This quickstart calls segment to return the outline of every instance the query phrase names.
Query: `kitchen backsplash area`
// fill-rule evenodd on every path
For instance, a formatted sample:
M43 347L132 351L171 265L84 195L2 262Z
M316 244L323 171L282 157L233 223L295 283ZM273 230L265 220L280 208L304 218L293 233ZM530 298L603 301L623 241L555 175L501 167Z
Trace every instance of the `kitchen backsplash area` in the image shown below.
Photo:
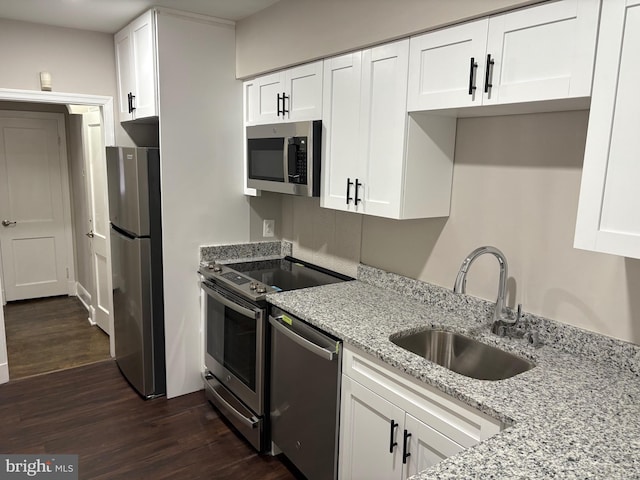
M289 241L293 244L293 252L296 257L352 277L356 276L359 261L362 235L362 216L328 209L320 208L318 198L283 196L282 205L282 239Z
M640 285L640 261L575 249L573 241L588 115L587 111L562 112L458 119L451 212L448 218L398 221L319 208L319 199L280 195L280 199L267 196L251 198L251 205L257 216L276 214L277 237L292 242L295 256L354 277L359 262L450 289L463 259L473 249L482 245L494 245L505 253L509 265L508 304L511 308L522 302L524 311L629 342L640 343L640 299L632 294ZM480 258L469 276L467 293L495 302L498 269L494 258ZM252 240L263 240L261 221L252 221Z

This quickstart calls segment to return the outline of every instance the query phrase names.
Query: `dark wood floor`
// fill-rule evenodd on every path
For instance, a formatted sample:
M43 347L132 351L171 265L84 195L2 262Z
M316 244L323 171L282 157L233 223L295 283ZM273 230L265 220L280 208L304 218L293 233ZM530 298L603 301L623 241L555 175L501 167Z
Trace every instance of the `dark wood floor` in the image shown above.
M9 302L4 308L10 380L82 365L110 358L108 336L96 326L91 326L88 321L88 312L76 297L63 296L21 301Z
M280 480L297 478L278 458L259 455L218 417L215 410L206 402L202 391L172 399L161 398L143 401L124 380L114 361L110 360L86 366L10 382L0 386L0 452L30 454L79 454L79 479L119 480L158 479L251 479Z

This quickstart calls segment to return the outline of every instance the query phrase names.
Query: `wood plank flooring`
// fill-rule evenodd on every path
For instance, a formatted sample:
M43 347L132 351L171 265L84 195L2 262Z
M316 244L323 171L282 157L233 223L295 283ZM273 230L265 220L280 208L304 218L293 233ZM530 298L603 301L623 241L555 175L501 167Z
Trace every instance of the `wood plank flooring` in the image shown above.
M88 321L88 312L76 297L62 296L12 302L8 302L4 309L10 379L17 379L32 375L83 365L110 358L109 347L109 338L99 327L90 325Z
M86 366L10 382L0 386L0 417L1 421L0 452L31 454L79 454L79 479L115 480L164 479L247 479L286 480L299 477L277 458L259 455L221 420L206 400L202 391L172 399L161 398L145 401L138 396L122 377L114 361L109 360Z

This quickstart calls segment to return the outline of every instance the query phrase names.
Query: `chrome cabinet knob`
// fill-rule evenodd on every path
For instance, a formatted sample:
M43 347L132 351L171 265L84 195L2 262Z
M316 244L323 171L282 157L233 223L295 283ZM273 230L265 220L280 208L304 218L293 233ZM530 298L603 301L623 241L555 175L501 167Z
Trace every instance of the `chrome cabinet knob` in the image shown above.
M5 227L9 227L7 226L13 225L17 223L16 221L11 221L4 219L6 220L2 220L2 225Z

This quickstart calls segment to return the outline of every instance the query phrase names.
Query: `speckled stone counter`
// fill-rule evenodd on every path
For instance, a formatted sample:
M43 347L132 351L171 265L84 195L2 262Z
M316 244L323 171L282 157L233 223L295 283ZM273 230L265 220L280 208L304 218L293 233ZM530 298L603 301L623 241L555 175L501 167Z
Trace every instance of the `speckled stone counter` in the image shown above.
M244 261L277 259L292 254L292 243L285 241L267 241L265 242L257 242L236 244L205 246L200 247L200 263L206 263L214 261L221 263L240 262Z
M357 277L361 280L268 295L269 302L381 359L392 367L419 379L505 423L503 432L416 475L411 479L505 479L574 478L623 479L640 478L640 380L637 375L640 356L640 347L529 315L528 320L540 331L541 345L535 347L522 340L500 338L490 333L488 320L493 304L465 295L454 295L449 290L362 266ZM532 360L536 365L532 370L502 381L481 381L462 376L423 359L391 343L388 336L426 327L438 327L459 332Z

